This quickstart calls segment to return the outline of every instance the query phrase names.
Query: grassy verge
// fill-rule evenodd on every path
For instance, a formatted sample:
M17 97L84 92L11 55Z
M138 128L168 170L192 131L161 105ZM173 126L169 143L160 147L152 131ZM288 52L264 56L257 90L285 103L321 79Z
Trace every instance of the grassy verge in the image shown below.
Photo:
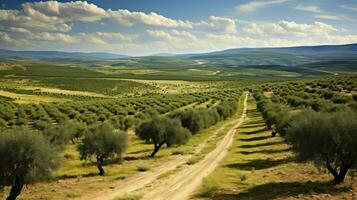
M255 103L251 98L248 103L248 115L245 121L236 133L234 142L225 158L212 174L205 178L194 199L210 199L221 200L240 199L295 199L299 198L306 199L352 199L352 195L357 192L357 186L349 177L345 184L338 186L334 186L330 184L331 176L323 170L318 170L310 163L301 163L297 162L294 154L290 151L290 147L279 137L272 137L270 132L264 130L264 123L260 114L256 109Z

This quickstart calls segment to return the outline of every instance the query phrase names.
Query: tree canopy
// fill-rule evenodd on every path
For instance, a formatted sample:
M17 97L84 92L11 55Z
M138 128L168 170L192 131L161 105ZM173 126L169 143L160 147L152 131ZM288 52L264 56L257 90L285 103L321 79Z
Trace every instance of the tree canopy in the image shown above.
M0 186L12 186L10 194L6 200L14 200L20 194L24 184L30 183L49 178L53 170L57 167L58 161L57 153L50 145L47 139L37 132L30 131L24 128L14 128L6 131L0 134Z
M84 138L82 139L82 143L78 145L78 150L80 154L80 158L83 160L87 160L94 156L96 157L97 163L97 167L99 171L99 175L104 176L105 172L102 166L105 159L112 157L119 156L127 149L128 144L128 140L127 133L118 130L114 130L112 126L108 123L103 123L89 128L85 134Z
M287 141L292 144L293 150L297 152L299 156L302 160L307 160L312 161L318 165L324 165L334 177L335 183L342 183L349 169L357 167L356 161L357 159L357 114L351 110L347 109L343 109L333 113L327 113L311 111L311 110L301 112L290 122L290 126L287 130Z
M168 146L176 144L183 144L187 142L191 135L190 131L186 128L182 127L180 121L177 119L172 119L165 117L159 117L157 116L152 119L144 122L136 129L136 133L139 137L147 142L154 144L154 150L151 155L151 157L154 157L161 147L163 145L166 143Z

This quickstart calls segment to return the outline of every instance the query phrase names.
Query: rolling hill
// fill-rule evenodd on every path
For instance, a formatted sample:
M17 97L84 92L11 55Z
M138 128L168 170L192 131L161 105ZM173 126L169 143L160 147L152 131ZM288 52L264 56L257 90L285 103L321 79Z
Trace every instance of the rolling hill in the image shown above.
M15 57L36 58L84 58L105 59L110 59L125 58L129 56L119 54L115 54L102 52L92 52L88 53L80 52L72 52L52 51L15 51L0 49L0 57Z

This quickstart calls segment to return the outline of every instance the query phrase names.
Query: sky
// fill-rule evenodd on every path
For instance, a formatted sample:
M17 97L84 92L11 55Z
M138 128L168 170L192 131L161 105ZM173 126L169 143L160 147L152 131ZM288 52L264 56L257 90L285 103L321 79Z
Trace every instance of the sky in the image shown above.
M108 52L129 55L150 55L160 53L197 53L221 50L230 48L253 47L271 47L357 43L357 0L192 0L98 0L76 1L35 1L13 0L0 0L0 49L21 50L45 50L92 52Z

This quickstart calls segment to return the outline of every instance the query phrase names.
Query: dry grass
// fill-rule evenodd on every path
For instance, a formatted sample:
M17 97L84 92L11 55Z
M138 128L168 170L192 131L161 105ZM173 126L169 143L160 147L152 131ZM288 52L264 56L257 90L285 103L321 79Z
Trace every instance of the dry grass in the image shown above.
M59 94L69 95L82 96L101 97L107 97L106 95L100 94L99 93L83 91L67 90L57 88L41 87L25 86L23 87L19 87L19 89L27 90L44 92L48 93Z
M0 90L0 96L8 97L14 99L14 102L19 103L40 103L59 102L63 102L67 100L63 98L48 97L32 95L24 94L19 94L11 92Z

